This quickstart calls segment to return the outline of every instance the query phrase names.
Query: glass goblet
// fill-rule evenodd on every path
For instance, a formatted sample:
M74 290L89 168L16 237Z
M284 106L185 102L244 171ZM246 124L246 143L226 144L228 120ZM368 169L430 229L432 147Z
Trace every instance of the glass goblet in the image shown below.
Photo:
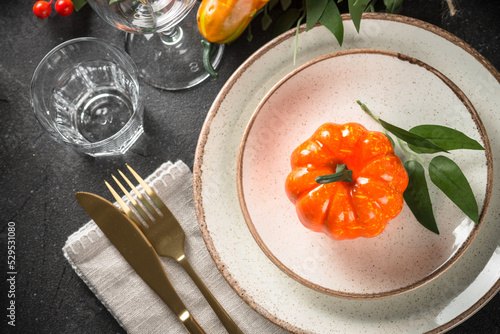
M89 4L98 15L108 23L121 30L127 32L125 48L138 67L140 75L145 82L155 87L167 90L178 90L195 86L210 76L203 66L203 58L202 37L198 30L196 19L196 11L192 10L197 0L88 0ZM221 61L224 45L217 45L211 53L210 60L215 69Z

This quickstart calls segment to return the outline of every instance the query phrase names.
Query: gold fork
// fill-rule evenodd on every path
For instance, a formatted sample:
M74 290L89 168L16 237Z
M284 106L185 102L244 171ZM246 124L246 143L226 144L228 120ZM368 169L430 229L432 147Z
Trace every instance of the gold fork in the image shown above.
M149 213L149 216L113 174L113 179L124 193L137 212L148 226L146 227L132 210L122 199L109 183L105 181L106 185L122 209L138 226L160 256L172 258L180 264L192 279L215 313L225 328L229 333L243 333L215 298L199 277L188 260L185 251L185 233L178 221L168 208L159 197L133 169L127 163L127 167L142 187L156 207L156 210L150 203L124 174L119 169L118 171L121 176L136 195L139 200Z

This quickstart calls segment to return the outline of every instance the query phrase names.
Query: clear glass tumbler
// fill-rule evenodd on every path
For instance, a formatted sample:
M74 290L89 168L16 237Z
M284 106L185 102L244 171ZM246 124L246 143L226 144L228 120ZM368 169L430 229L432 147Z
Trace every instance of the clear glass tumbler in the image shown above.
M143 103L136 66L128 54L106 41L95 38L85 37L71 40L63 43L51 50L42 60L34 72L31 84L31 104L38 121L47 132L56 140L73 147L86 154L93 156L100 156L124 154L143 133Z

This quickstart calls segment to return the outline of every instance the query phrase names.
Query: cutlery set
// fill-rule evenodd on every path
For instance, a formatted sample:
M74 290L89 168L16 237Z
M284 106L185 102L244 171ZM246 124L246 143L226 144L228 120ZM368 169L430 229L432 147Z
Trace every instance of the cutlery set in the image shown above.
M97 195L85 192L78 192L75 196L78 202L99 227L143 281L160 297L182 323L189 333L196 334L205 333L184 304L171 282L160 260L159 256L172 258L179 263L191 278L214 311L228 333L243 333L215 298L192 267L185 253L185 233L178 221L172 213L159 197L133 169L127 165L129 170L139 183L148 197L147 199L132 182L119 170L119 174L138 198L137 202L116 177L112 176L115 182L131 203L131 207L126 204L112 186L105 181L106 185L121 208L123 212L107 200Z

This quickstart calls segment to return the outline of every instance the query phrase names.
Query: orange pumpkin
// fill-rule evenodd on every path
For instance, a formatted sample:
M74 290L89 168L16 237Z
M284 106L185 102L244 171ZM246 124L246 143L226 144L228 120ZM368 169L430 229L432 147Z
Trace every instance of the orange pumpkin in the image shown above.
M385 134L375 131L369 131L361 125L356 123L339 124L327 123L317 129L311 137L295 149L291 156L291 171L286 180L286 193L291 202L295 204L298 216L303 225L312 231L321 232L336 240L364 237L373 237L380 234L385 228L389 220L395 218L401 211L404 203L403 194L408 184L408 175L401 161L394 153L393 145ZM347 169L336 173L338 166L346 165ZM328 183L329 178L335 182Z

